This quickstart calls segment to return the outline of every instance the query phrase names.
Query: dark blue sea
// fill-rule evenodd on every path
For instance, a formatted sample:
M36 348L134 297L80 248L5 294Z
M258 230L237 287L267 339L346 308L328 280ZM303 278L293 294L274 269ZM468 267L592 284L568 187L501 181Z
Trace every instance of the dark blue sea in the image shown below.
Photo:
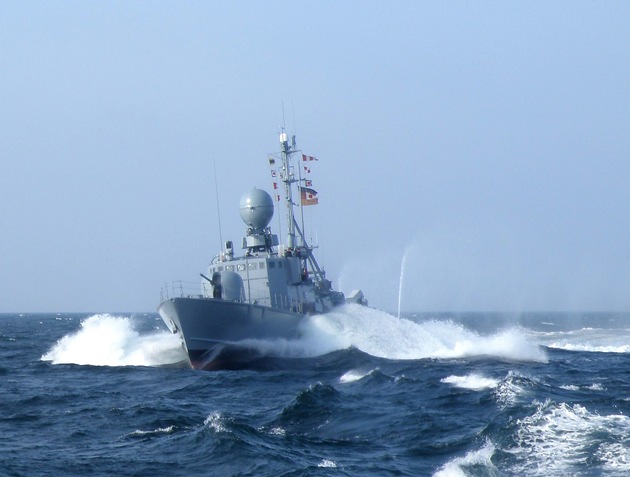
M187 369L180 364L183 356L177 337L168 333L157 314L0 314L0 476L14 476L450 476L630 476L630 314L598 313L463 314L429 313L398 316L371 309L352 307L310 319L299 342L258 342L259 349L276 355L259 361L248 370L210 372Z

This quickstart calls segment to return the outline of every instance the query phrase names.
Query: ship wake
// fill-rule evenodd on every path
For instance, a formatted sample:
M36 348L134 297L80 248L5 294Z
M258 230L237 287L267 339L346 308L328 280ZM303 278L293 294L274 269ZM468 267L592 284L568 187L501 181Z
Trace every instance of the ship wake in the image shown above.
M357 305L346 305L330 313L308 317L301 325L301 338L296 340L251 340L241 343L249 348L255 348L263 354L281 357L313 357L353 347L371 356L394 360L449 359L488 356L513 361L547 362L547 356L543 349L531 341L531 337L518 328L507 329L488 336L482 335L461 325L448 320L430 320L419 323L403 318L398 318L386 312Z

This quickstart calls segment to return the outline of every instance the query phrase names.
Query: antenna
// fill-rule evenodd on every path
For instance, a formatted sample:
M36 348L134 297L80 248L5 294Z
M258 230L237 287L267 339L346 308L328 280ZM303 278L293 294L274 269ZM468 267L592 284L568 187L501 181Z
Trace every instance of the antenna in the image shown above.
M221 221L219 201L218 186L216 168L216 160L213 160L214 175L215 189L217 209L218 223L219 232L220 238L220 250L223 251L223 246L224 246L223 242L222 233Z
M291 101L292 112L293 120L293 132L294 138L297 133L297 130L295 116L295 111L293 103L293 101ZM295 141L294 143L294 150L295 148Z
M285 116L284 101L282 101L282 111L283 119L282 126L283 130L285 129L286 125Z

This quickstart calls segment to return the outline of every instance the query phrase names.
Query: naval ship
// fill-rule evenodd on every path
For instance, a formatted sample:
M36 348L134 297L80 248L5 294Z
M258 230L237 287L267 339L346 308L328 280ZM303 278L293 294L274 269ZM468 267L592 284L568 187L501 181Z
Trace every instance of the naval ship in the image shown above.
M316 204L318 200L307 174L302 174L309 169L302 164L294 165L295 156L304 162L316 158L302 154L296 146L295 135L290 140L283 128L280 135L281 152L269 155L276 204L283 203L286 214L286 243L281 245L277 235L272 233L270 225L275 211L274 199L263 189L253 189L243 195L240 201L240 215L246 226L246 233L242 240L242 253L238 255L232 241L226 241L221 252L212 259L206 274L200 274L202 279L199 293L163 297L157 310L169 329L179 335L190 366L196 369L235 369L246 367L262 357L275 355L267 349L264 355L254 344L262 340L279 343L300 338L300 325L308 315L325 313L344 303L368 304L360 290L355 290L346 297L339 291L335 291L313 254L313 246L308 244L304 234L303 207ZM277 193L284 190L284 201ZM301 220L298 225L296 208Z

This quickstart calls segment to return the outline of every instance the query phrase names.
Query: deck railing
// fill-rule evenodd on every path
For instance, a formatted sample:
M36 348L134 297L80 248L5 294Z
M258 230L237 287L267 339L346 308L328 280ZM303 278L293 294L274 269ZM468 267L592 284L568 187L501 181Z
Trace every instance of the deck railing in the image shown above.
M175 281L163 284L161 289L160 296L161 301L171 298L184 297L202 297L202 291L199 282Z
M208 283L191 282L178 280L170 283L163 283L160 294L160 301L172 298L180 298L184 297L189 298L212 297L212 286ZM297 301L291 299L285 295L279 294L275 294L270 297L266 294L262 293L257 295L253 293L249 298L248 303L257 304L281 310L299 312L305 312L302 308L302 304Z

